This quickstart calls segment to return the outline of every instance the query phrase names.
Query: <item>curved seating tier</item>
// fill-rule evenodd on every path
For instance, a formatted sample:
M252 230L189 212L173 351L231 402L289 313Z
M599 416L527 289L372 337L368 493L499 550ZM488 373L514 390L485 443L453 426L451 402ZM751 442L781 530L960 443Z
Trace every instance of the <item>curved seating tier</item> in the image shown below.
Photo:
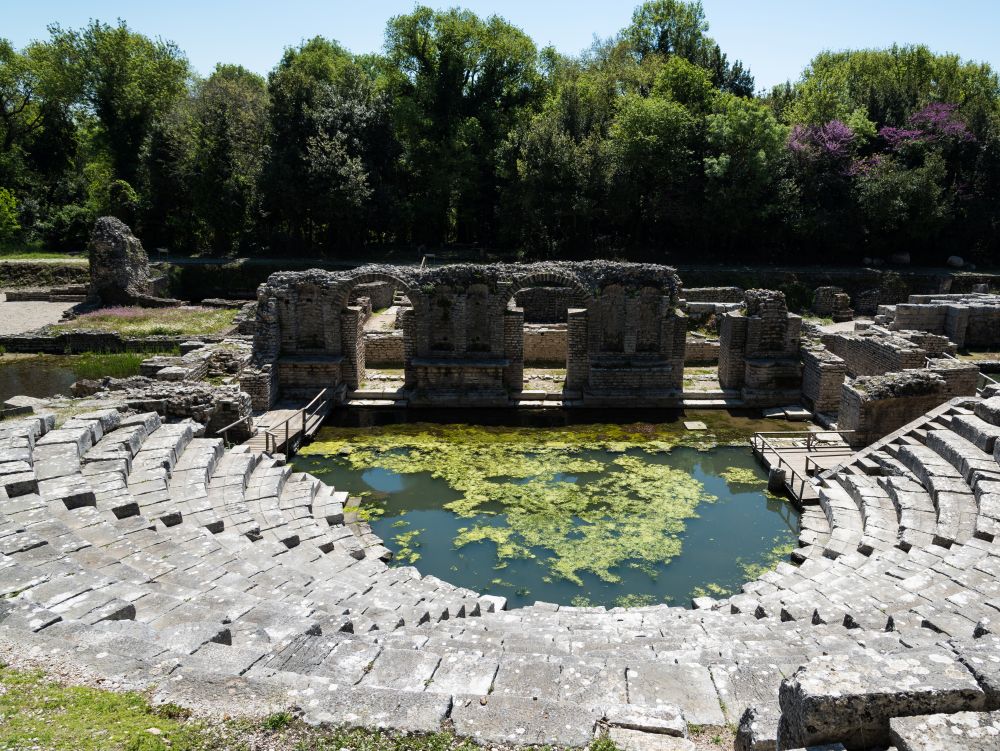
M156 699L251 713L294 704L313 722L383 726L408 731L436 731L447 718L458 733L486 743L585 745L601 727L625 747L636 747L647 733L683 736L687 724L718 725L754 718L740 736L777 737L779 716L794 717L778 688L830 656L896 655L937 648L957 665L974 664L974 645L989 636L1000 615L1000 549L994 540L1000 517L1000 407L994 399L950 403L881 441L817 480L819 505L804 508L799 551L730 599L698 598L697 607L581 608L540 603L508 612L502 598L483 596L405 567L387 566L388 551L366 525L345 514L348 495L266 456L224 448L219 440L198 437L194 423L164 424L155 413L124 415L112 410L80 414L56 428L48 415L0 423L0 644L17 644L43 659L54 653L121 685L156 686ZM1000 693L984 691L966 710L999 709ZM993 679L979 666L979 686Z

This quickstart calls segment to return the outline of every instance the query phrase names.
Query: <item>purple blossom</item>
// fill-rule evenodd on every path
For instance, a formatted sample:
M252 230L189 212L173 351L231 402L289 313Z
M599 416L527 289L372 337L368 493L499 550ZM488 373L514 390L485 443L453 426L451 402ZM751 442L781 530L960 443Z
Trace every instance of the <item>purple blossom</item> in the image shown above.
M879 134L891 148L896 149L902 146L921 140L924 136L924 132L918 129L913 129L890 126L884 126L879 130Z
M815 126L795 125L790 133L788 145L793 152L805 155L814 155L838 160L850 156L854 138L854 132L848 125L839 120L833 120L823 125Z
M898 150L906 146L918 143L927 143L943 140L949 140L961 143L973 143L977 140L974 135L968 128L965 122L956 116L957 105L946 103L931 103L912 115L908 121L909 127L900 127L886 126L880 129L879 134L890 148Z
M910 117L910 123L927 133L963 142L975 142L975 137L968 128L965 122L956 116L957 105L949 103L938 102L929 104Z

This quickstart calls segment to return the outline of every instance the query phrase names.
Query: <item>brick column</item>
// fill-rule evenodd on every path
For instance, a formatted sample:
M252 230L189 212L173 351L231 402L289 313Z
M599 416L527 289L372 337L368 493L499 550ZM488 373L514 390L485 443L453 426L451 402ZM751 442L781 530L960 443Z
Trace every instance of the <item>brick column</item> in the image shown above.
M341 315L341 339L343 359L342 372L344 381L350 389L357 389L365 377L363 323L363 319L360 308L351 306L345 309Z
M567 313L567 359L565 388L572 390L583 390L587 383L589 358L588 345L588 311L584 309L569 309Z
M524 314L523 309L505 309L503 318L504 344L504 357L510 362L503 370L503 382L506 389L510 392L520 392L523 387L524 355Z

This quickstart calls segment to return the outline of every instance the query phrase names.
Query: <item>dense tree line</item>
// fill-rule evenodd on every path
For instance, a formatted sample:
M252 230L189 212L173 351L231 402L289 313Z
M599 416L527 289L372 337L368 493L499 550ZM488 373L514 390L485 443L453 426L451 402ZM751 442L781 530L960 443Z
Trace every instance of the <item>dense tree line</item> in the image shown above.
M287 50L266 79L239 66L221 64L206 78L196 77L177 45L97 20L79 31L50 26L48 38L18 50L0 39L0 242L81 248L95 216L111 213L134 225L148 246L220 254L357 254L364 247L472 245L516 251L530 257L628 256L647 259L853 262L862 256L906 252L934 262L951 253L989 260L997 255L1000 210L1000 82L989 66L915 47L820 53L796 81L756 94L749 69L729 59L710 36L700 2L650 0L636 9L629 27L574 58L543 48L502 18L423 8L389 20L382 54L356 55L320 35Z

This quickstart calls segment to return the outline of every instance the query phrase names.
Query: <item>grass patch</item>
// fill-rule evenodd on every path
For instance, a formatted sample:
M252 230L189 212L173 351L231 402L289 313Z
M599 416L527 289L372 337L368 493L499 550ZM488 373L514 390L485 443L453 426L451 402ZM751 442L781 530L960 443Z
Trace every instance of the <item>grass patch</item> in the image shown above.
M0 667L0 684L5 689L0 698L0 748L41 748L62 751L106 751L112 749L127 751L158 751L170 748L176 751L200 751L212 748L198 726L160 715L153 711L145 697L137 693L114 693L86 687L67 687L47 680L38 672L23 672Z
M104 377L124 378L139 375L141 362L150 355L128 352L123 353L110 353L106 354L90 353L72 356L70 365L75 374L82 379L96 379Z
M231 328L238 311L234 309L209 308L194 306L184 306L175 308L112 307L99 309L79 316L74 320L52 325L51 329L57 331L100 331L114 333L124 336L139 337L163 335L171 336L204 335L221 333Z
M20 671L0 666L0 749L43 749L49 751L233 751L266 748L278 751L443 751L476 751L481 747L446 732L424 735L399 735L385 731L322 729L310 727L285 712L274 714L261 721L239 720L190 720L187 709L171 704L153 708L145 695L134 692L117 693L89 687L68 687L46 679L42 673L35 671ZM615 746L605 738L592 743L589 751L615 751Z

